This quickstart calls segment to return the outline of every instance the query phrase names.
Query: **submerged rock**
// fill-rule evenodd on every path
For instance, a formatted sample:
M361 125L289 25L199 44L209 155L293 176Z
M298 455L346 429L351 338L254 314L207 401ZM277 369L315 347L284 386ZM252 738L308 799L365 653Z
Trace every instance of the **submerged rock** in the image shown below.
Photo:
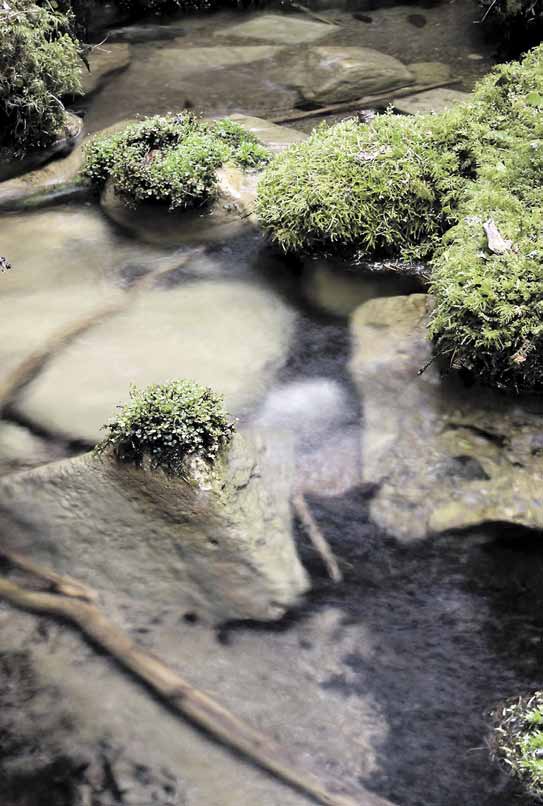
M101 438L101 428L119 403L126 399L130 382L141 387L180 378L190 378L225 395L228 410L237 415L258 402L271 379L287 358L294 317L290 309L267 291L238 282L203 281L184 284L179 288L149 292L141 295L126 308L84 334L58 352L38 377L24 391L17 408L29 420L52 432L93 443Z
M93 47L89 55L88 59L90 67L90 71L84 66L81 71L81 83L83 95L89 95L98 90L105 82L111 76L127 68L130 63L130 49L128 44L120 43L114 44L106 43Z
M470 93L460 91L448 88L438 88L424 92L418 93L393 100L392 103L395 109L406 114L426 113L441 113L459 104L468 102L471 97Z
M353 47L331 47L323 46L306 50L297 61L289 65L288 72L285 82L298 91L301 101L319 104L331 104L357 99L367 95L380 94L413 84L415 79L409 69L396 58L369 48Z
M62 455L62 451L54 444L34 434L27 429L14 423L4 421L0 421L0 475L4 475L18 471L29 469L52 461Z
M435 363L419 374L433 356L426 332L427 296L416 294L408 296L372 300L359 308L351 319L354 343L351 372L363 398L362 481L377 485L378 490L371 504L371 516L378 525L404 541L421 538L433 533L489 524L505 523L539 530L543 528L543 502L540 495L543 478L543 420L536 401L510 400L485 390L464 387L458 377L442 378Z
M452 72L450 66L444 63L438 62L415 62L407 65L408 69L414 76L416 84L430 84L448 81L452 76Z
M223 36L261 40L267 40L287 45L298 45L302 43L315 41L333 33L337 30L333 26L323 23L289 15L266 14L257 16L250 21L216 31L215 36Z
M87 582L99 592L115 613L126 603L138 601L138 607L151 616L166 606L174 606L174 612L190 611L213 623L236 619L276 619L308 589L308 579L297 556L291 533L289 502L274 499L268 479L263 478L259 465L259 448L239 433L211 468L200 460L187 461L183 478L168 476L164 472L121 464L108 455L99 458L89 454L0 480L0 504L3 514L0 537L3 544L29 552L33 559Z

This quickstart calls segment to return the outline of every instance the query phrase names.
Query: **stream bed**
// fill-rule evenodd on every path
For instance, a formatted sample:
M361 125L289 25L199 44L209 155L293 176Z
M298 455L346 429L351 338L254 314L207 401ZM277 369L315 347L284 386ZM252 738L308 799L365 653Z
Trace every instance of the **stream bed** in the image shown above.
M533 535L496 528L401 542L375 527L367 509L373 491L361 483L362 402L350 376L350 314L367 299L407 292L395 281L366 280L348 266L284 258L254 232L223 242L168 246L141 240L112 223L92 201L1 215L0 252L8 257L13 269L0 276L1 377L56 331L126 295L139 277L157 277L135 314L105 317L73 344L66 345L10 406L0 424L0 471L6 473L38 466L92 448L100 425L125 400L130 383L168 380L182 359L195 378L223 391L240 427L261 434L272 470L287 461L346 577L340 585L333 585L299 523L296 532L299 550L314 587L301 604L277 624L233 623L214 631L167 601L151 627L135 613L130 628L145 646L153 629L152 649L192 681L297 754L314 773L354 794L365 788L398 806L528 806L529 801L490 758L490 712L507 697L528 693L539 685L543 650L542 588L543 552ZM307 801L167 714L154 734L142 729L161 708L129 680L126 690L112 679L111 663L57 623L37 627L32 618L0 607L0 656L36 645L47 677L62 673L62 658L70 652L77 661L64 678L72 728L94 738L111 733L107 757L128 753L160 768L164 754L178 777L178 806L298 806ZM266 117L293 106L293 95L274 80L281 43L248 40L248 47L269 49L257 63L240 61L190 73L178 67L190 48L216 48L218 40L238 47L239 39L216 34L256 16L224 13L169 21L184 30L180 37L131 44L131 64L80 106L89 133L127 118L172 111L188 106L210 116L238 112ZM492 49L481 37L470 2L458 1L421 8L413 5L358 9L360 20L345 8L319 10L342 24L332 35L334 45L376 47L407 62L447 61L467 92L493 61ZM115 739L115 726L131 723L131 729ZM104 703L100 713L90 713L97 696ZM13 707L9 693L0 696L2 707ZM318 121L299 124L308 132Z

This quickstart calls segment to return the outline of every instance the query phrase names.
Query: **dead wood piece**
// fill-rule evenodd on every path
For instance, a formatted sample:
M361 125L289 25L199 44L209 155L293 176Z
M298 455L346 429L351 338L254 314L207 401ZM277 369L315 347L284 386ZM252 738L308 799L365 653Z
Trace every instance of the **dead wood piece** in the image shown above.
M339 27L339 23L329 19L312 11L312 10L305 6L297 2L294 2L291 0L290 5L291 7L301 11L306 14L312 18L321 22L335 27Z
M205 693L194 688L155 656L142 650L120 629L108 620L95 605L86 603L80 600L50 593L26 590L11 580L0 579L0 598L14 606L27 611L58 617L73 623L93 642L109 653L118 663L144 682L172 708L207 730L210 734L229 747L233 748L295 789L304 793L325 806L358 806L350 797L329 792L312 773L297 769L281 757L279 748L271 739L257 731L217 703ZM374 797L367 792L369 802L375 802Z
M9 561L11 565L35 577L48 583L54 591L68 597L78 598L91 602L95 602L99 596L94 590L80 582L66 575L60 575L50 569L35 563L20 553L5 550L0 547L0 556Z
M325 565L332 580L337 583L343 581L343 576L336 559L327 541L312 514L308 506L304 495L301 492L293 497L292 502L295 512L304 526L310 538L313 545L321 557Z
M511 250L513 245L511 240L508 240L503 237L493 219L490 219L483 223L483 228L487 237L488 249L496 255L502 255Z
M431 90L458 84L462 81L458 78L426 85L414 85L383 94L366 96L358 99L329 105L312 110L286 113L280 116L269 118L272 123L280 124L317 117L330 115L338 112L359 110L376 106L381 106L387 103L392 103L393 99L422 93Z

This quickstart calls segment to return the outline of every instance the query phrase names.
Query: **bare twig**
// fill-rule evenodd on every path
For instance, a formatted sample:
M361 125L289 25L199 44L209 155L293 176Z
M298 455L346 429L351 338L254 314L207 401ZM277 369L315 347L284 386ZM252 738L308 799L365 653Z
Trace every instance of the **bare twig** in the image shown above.
M291 7L301 11L316 20L334 27L339 27L340 24L316 13L307 7L298 2L294 2L291 0L290 5Z
M292 504L295 512L304 526L310 538L313 545L321 557L325 565L332 580L337 583L343 581L343 576L335 557L327 541L312 514L307 504L305 497L302 492L292 497Z
M118 663L136 676L173 709L207 730L212 736L249 758L281 780L326 806L358 806L351 798L330 792L311 773L297 769L282 757L281 751L274 741L242 721L203 692L193 687L156 657L140 649L125 633L106 618L95 605L75 599L44 592L26 590L10 580L0 578L0 597L12 605L27 611L58 617L73 623L93 642L114 657ZM368 792L368 800L373 797Z
M426 85L414 85L384 94L370 95L354 100L328 105L314 110L289 112L279 116L270 118L271 122L278 124L293 122L300 120L329 115L337 112L352 111L392 102L396 98L405 97L431 90L458 84L462 81L458 78Z
M93 590L82 583L66 575L60 575L50 569L37 564L18 552L12 552L4 550L0 546L0 556L9 561L11 565L18 568L35 577L48 583L52 590L64 596L81 599L94 603L97 599L97 593Z

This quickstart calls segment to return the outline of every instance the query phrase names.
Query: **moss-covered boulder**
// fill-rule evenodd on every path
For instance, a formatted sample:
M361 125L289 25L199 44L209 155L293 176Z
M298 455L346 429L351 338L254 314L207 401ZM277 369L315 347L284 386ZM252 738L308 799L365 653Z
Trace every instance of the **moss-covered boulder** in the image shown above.
M543 386L543 241L541 226L543 211L543 189L541 183L543 167L543 47L534 50L521 62L501 66L483 81L475 95L474 112L482 116L486 111L487 123L476 181L467 184L458 215L458 224L449 232L434 258L431 290L436 302L430 330L438 354L446 358L452 366L468 370L493 386L514 391L539 391Z
M215 623L238 618L277 619L309 586L292 539L288 501L273 495L273 482L261 467L259 444L234 432L218 398L211 391L188 382L176 382L135 393L132 400L109 425L107 435L97 455L90 454L8 478L0 484L0 498L3 514L0 542L26 550L34 559L81 579L98 589L115 610L130 600L151 614L172 606L177 613L194 612Z

